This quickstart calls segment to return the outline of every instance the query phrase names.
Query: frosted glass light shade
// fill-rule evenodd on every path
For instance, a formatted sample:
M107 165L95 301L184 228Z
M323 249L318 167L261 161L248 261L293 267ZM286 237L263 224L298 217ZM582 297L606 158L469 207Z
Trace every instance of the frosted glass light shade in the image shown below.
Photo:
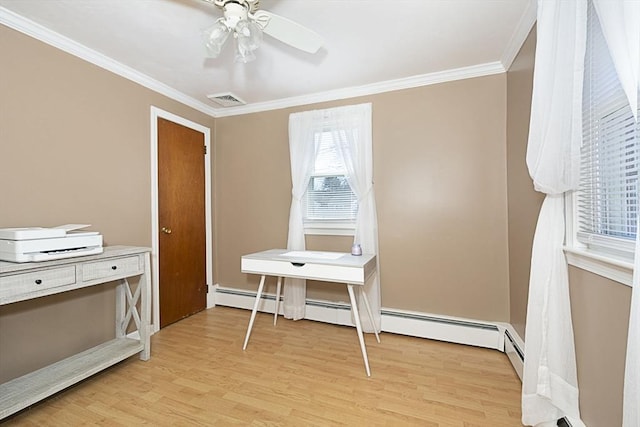
M244 20L240 20L236 25L235 29L236 45L236 62L246 63L255 59L255 54L253 53L259 46L262 40L262 31L260 27L252 21Z
M217 58L220 54L227 39L230 33L229 28L219 19L213 26L204 32L205 42L205 47L207 52L207 56L213 58Z

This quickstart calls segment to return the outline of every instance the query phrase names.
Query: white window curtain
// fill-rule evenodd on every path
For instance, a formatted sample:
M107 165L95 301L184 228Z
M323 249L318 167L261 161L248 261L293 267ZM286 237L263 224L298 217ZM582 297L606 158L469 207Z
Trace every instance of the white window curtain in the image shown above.
M612 59L621 84L629 101L632 112L637 120L638 102L638 90L640 83L640 2L636 0L592 0Z
M317 110L291 114L289 124L291 159L291 169L293 185L289 227L288 250L305 250L304 228L301 201L308 186L312 171L317 149L314 139L315 134L331 129L333 140L338 142L339 152L345 165L347 179L358 199L358 210L354 243L360 243L364 252L378 254L378 232L373 183L371 103L323 110ZM299 319L304 318L305 294L305 280L287 280L284 295L284 312L286 318ZM367 332L381 331L379 269L378 274L364 286L374 318L374 326L366 315L361 315L363 330ZM360 314L366 314L367 310L360 310Z
M540 213L533 242L525 338L525 349L522 400L522 422L526 425L545 427L555 426L558 419L565 417L576 427L585 425L580 419L574 343L568 284L568 271L563 249L565 233L564 193L577 188L579 173L579 161L582 127L582 90L586 36L587 0L566 1L562 0L538 0L537 41L530 126L526 161L536 189L546 194Z
M338 149L347 170L347 180L358 199L358 209L354 242L361 245L364 253L370 253L379 254L378 247L378 231L376 207L373 182L371 103L326 110L328 120L336 124L333 133L333 140L337 142ZM365 286L365 291L373 314L374 324L372 325L366 310L360 310L362 327L365 332L381 332L381 310L379 276L380 272L378 259L377 273ZM358 305L363 305L362 301L358 301Z
M594 5L607 46L615 66L618 77L627 97L637 123L638 101L638 93L640 89L640 1L634 0L593 0ZM623 427L640 427L640 241L638 232L636 237L632 297L630 314L624 385Z
M302 206L301 201L306 191L308 185L315 160L317 147L313 140L316 129L314 125L322 115L314 111L302 113L291 114L289 120L289 138L292 185L292 199L290 211L287 250L305 250L305 239ZM284 314L285 318L296 320L302 319L305 315L306 281L302 279L294 279L286 278L284 292Z

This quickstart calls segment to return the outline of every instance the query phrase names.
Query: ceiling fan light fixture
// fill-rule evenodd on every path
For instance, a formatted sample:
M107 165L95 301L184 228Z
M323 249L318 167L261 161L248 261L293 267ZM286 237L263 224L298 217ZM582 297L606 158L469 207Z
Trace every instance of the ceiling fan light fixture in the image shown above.
M262 29L255 23L249 20L240 20L235 27L236 51L236 62L246 63L254 60L255 56L254 51L258 49L262 40Z
M257 58L256 57L253 51L248 50L250 51L244 50L238 46L236 50L235 61L237 63L241 63L245 64L253 61Z
M217 20L215 24L204 32L205 44L205 48L207 52L207 57L216 58L219 56L230 33L230 28L225 25L223 18Z
M208 3L215 4L218 8L222 9L223 15L208 32L205 42L209 56L215 58L219 55L228 36L232 33L235 39L236 51L236 62L246 63L255 59L254 51L258 49L264 33L293 47L312 54L317 52L323 43L322 38L311 30L293 21L270 12L258 9L259 0L202 0Z

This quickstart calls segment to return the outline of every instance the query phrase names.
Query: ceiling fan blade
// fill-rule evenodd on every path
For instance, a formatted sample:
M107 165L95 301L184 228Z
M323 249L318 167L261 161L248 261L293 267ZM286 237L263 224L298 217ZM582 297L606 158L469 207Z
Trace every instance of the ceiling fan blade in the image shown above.
M264 10L258 10L253 15L256 20L261 23L266 21L266 24L263 24L263 32L293 47L309 53L316 53L323 44L321 36L309 29L295 22L283 17Z

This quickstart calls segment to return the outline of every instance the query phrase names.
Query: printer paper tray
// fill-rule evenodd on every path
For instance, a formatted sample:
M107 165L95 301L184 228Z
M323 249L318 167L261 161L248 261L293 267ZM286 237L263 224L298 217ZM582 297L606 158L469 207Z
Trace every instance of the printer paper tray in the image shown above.
M0 252L0 261L21 262L36 262L54 260L88 255L99 254L103 252L103 246L98 247L92 247L46 252L18 253Z

